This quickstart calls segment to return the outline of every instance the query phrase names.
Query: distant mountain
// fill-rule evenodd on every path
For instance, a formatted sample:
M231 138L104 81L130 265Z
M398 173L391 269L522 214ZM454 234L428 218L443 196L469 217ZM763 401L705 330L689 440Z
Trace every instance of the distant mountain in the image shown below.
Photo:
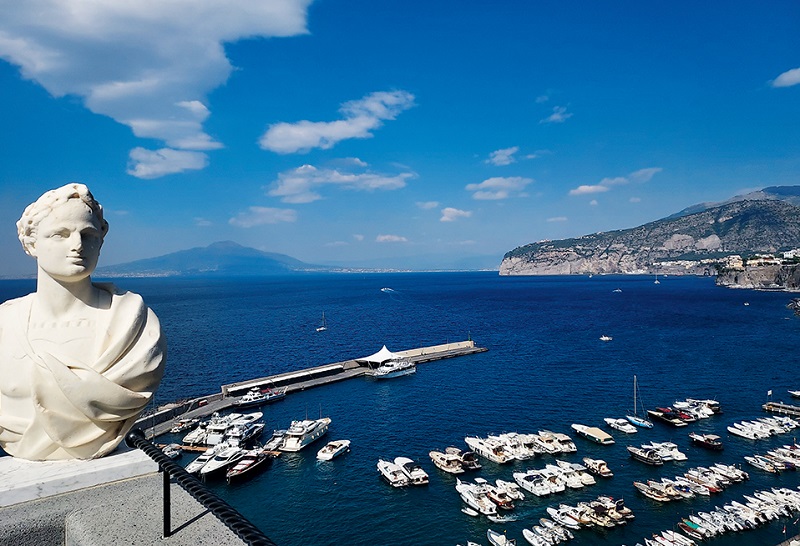
M760 252L771 253L800 247L800 207L792 203L800 203L800 186L766 188L749 196L765 196L758 199L734 199L717 206L696 205L698 212L689 212L693 207L673 216L630 229L592 234L577 238L533 243L516 248L505 255L500 266L500 275L534 275L644 273L656 271L674 274L714 274L713 267L709 262L731 254L750 255Z
M286 255L266 252L243 246L230 241L214 243L206 247L199 247L173 253L158 257L140 260L112 266L99 267L96 272L96 277L141 276L209 276L214 275L241 276L285 274L298 272L321 271L329 271L333 268L308 264Z
M746 200L778 200L790 203L796 206L800 206L800 186L772 186L757 191L742 195L736 196L725 201L716 203L710 202L696 204L666 218L667 219L677 218L700 212L723 205Z

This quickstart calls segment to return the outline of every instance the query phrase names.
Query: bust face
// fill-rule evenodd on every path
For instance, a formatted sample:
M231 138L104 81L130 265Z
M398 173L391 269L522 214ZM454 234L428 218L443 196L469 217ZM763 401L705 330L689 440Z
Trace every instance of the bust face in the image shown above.
M38 223L33 251L38 262L38 266L50 276L61 281L76 281L89 277L96 267L103 240L100 221L88 206L79 199L69 199L66 203L60 204L47 216Z

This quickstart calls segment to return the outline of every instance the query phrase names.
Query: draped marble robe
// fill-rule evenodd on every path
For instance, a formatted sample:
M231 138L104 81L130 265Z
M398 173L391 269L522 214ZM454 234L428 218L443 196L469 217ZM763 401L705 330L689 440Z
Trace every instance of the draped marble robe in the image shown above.
M37 332L30 324L30 313L35 294L9 301L0 306L0 446L10 455L31 460L89 459L103 456L113 450L122 440L151 399L163 375L166 347L158 319L137 294L117 291L111 285L95 285L111 294L109 309L99 310L94 321L80 321L76 324L52 324L50 328L90 328L90 341L84 349L59 354L59 343L49 343L41 337L48 329Z

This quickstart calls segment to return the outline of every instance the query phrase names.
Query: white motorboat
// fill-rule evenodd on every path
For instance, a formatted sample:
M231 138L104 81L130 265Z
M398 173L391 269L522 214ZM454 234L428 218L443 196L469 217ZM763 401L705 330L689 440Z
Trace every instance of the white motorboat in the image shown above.
M588 471L596 475L606 478L613 477L613 472L609 468L604 460L598 459L593 459L588 457L584 457L583 461Z
M209 448L199 456L189 463L185 468L188 473L193 474L198 473L204 465L208 463L225 445L219 444Z
M429 483L429 476L420 466L411 459L406 457L398 457L393 460L394 462L407 477L410 484L413 485L425 485Z
M632 446L627 446L627 450L633 458L650 465L658 466L663 465L664 461L660 454L655 450L656 449Z
M301 450L308 445L324 436L327 432L331 421L327 416L316 420L311 420L293 421L283 437L283 443L279 449L288 452L296 452Z
M601 335L599 339L605 342L611 341L614 339L610 336L606 335Z
M642 448L655 450L664 461L683 461L687 460L687 456L682 452L678 450L678 446L672 442L649 442L651 443L642 445Z
M317 459L321 460L328 461L349 450L350 440L336 440L330 442L317 452Z
M174 443L165 445L162 449L162 452L171 459L175 459L179 458L182 454L183 450L181 445Z
M393 487L399 488L409 485L409 481L407 476L398 465L393 462L380 459L377 464L377 468L383 479Z
M455 455L460 459L462 466L465 470L478 470L482 467L476 455L473 451L463 451L455 446L446 447L445 453Z
M511 500L524 500L525 496L520 489L519 485L514 482L511 482L500 479L496 479L495 484L496 482L497 489L502 491L506 493Z
M238 446L225 446L210 460L199 470L199 475L204 478L221 472L231 466L244 456L244 450Z
M630 422L626 419L616 418L604 418L604 422L611 428L627 434L632 434L637 433L637 428Z
M246 424L234 425L228 429L224 437L225 441L233 445L244 446L249 441L260 436L265 426L265 423L248 423Z
M408 360L398 359L393 359L383 363L366 374L376 379L387 379L416 373L416 365L412 362Z
M271 389L273 388L267 388L263 389L256 387L254 387L240 398L236 403L237 407L241 408L246 407L256 407L272 403L285 398L287 390L286 387Z
M479 484L474 484L467 482L463 482L457 477L455 488L466 505L485 515L497 515L497 506L487 495L487 491Z
M591 427L580 424L572 424L571 427L580 435L589 440L602 445L610 445L615 443L613 437L607 433L596 427Z
M461 459L458 455L451 453L444 453L437 451L430 451L429 455L435 466L445 472L453 474L460 474L465 472L464 466L462 464Z
M226 433L234 421L243 415L238 413L233 413L223 416L215 413L205 427L207 434L205 441L205 445L215 445L223 442Z
M555 491L550 486L548 480L535 470L530 470L526 472L517 472L512 475L515 481L520 487L536 496L541 497L548 496Z
M516 546L516 539L510 539L503 533L496 532L491 529L487 529L487 538L489 542L492 546Z
M499 442L488 439L476 437L465 437L465 442L470 449L479 455L499 464L509 463L514 460L513 456L505 445Z

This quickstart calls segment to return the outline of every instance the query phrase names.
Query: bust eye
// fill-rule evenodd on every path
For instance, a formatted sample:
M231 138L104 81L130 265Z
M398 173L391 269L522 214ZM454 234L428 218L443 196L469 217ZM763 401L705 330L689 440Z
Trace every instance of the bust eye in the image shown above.
M49 238L54 239L61 239L69 237L69 232L65 230L60 230L52 233L48 236Z

